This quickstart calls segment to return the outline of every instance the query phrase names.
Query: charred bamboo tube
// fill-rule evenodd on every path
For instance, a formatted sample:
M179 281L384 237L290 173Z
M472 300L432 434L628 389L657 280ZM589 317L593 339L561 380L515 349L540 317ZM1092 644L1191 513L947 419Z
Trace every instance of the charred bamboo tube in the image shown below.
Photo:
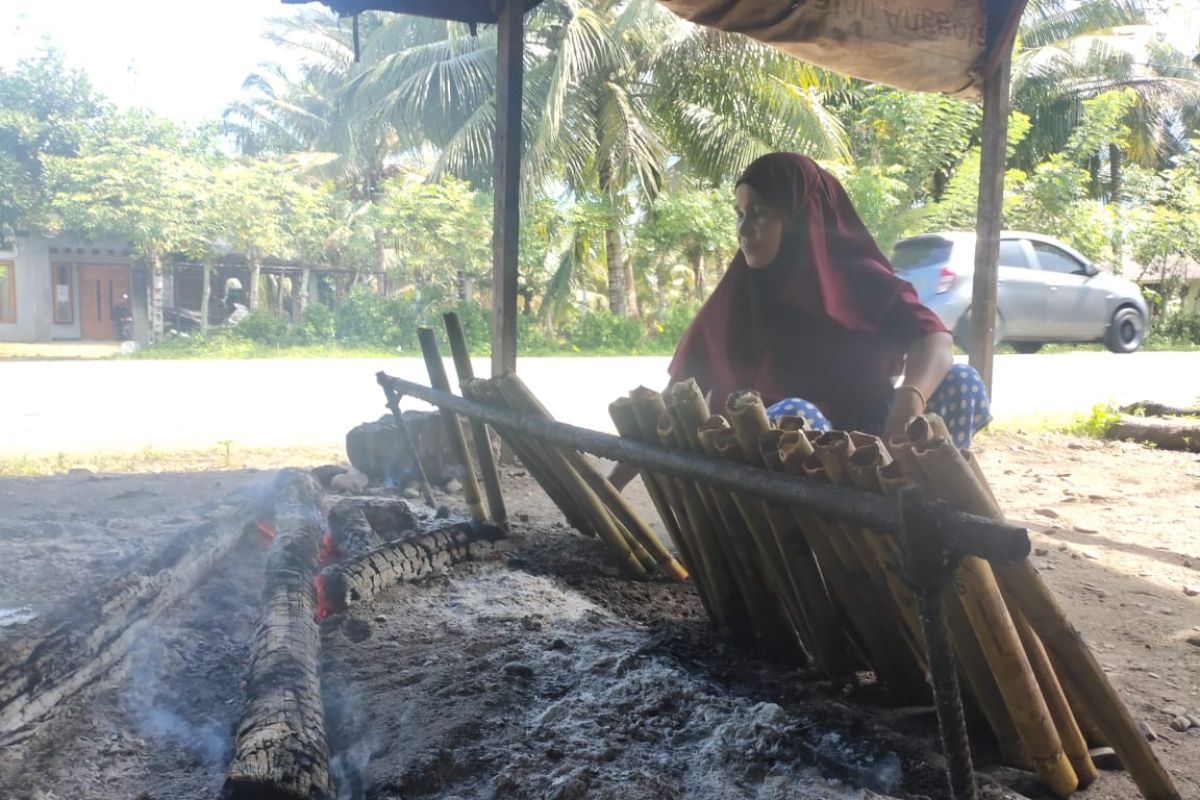
M767 607L773 617L787 617L767 635L779 635L781 629L798 633L806 649L811 653L807 622L799 601L799 596L783 568L783 554L777 547L769 521L759 506L740 497L735 493L713 492L726 519L726 529L736 538L742 528L749 534L749 548L738 542L736 547L743 562L743 570L753 578L759 578L758 591L754 590L752 582L748 587L756 598L756 602ZM706 453L714 457L731 460L730 450L734 451L733 460L741 460L741 449L735 433L721 416L713 416L699 429L699 438Z
M610 514L620 525L629 539L631 547L645 566L652 569L656 566L677 580L686 580L687 572L670 553L655 534L632 508L622 494L577 451L563 448L560 452L573 469L604 504ZM547 419L553 419L548 411L517 375L509 373L498 378L499 392L509 400L510 407Z
M996 564L996 572L1006 593L1025 616L1050 655L1060 681L1072 687L1070 693L1085 700L1085 705L1107 742L1115 751L1146 800L1177 800L1180 795L1173 782L1142 735L1091 651L1059 605L1031 563L1024 561L1012 564ZM958 474L952 484L963 493L952 501L961 508L997 518L1003 518L989 490L985 490L965 459L949 456L947 460ZM949 451L952 447L947 445L942 449Z
M881 679L901 695L908 697L928 697L928 686L922 653L903 635L904 623L895 610L896 604L887 588L886 571L873 541L874 535L854 526L837 524L830 526L832 534L840 539L840 553L856 580L864 628L857 631L871 653L872 662ZM815 479L823 478L835 484L849 485L847 470L849 456L854 446L847 434L832 431L821 436L814 447L814 463L821 463L822 469L805 470Z
M1084 737L1042 644L1020 611L1013 608L1011 612L1020 638L1062 741L1064 749L1077 775L1080 788L1086 788L1098 778L1098 772L1092 760Z
M725 407L743 453L746 462L756 466L763 466L763 461L759 441L761 434L771 427L761 396L754 390L741 390L730 394Z
M1067 797L1078 788L1078 776L1064 751L1062 741L992 571L987 562L974 557L965 557L959 567L955 579L958 593L994 674L1025 749L1044 783L1059 797ZM961 471L950 468L944 459L949 455L958 456L958 451L938 436L931 443L913 452L918 465L939 498L952 502L965 476L974 477L963 462Z
M483 482L489 511L493 522L499 527L506 530L508 526L506 509L488 427L481 421L471 418L470 423L481 477ZM443 318L459 384L475 377L464 332L458 314L448 311Z
M523 437L515 435L510 431L496 427L497 432L516 455L530 475L546 493L563 514L569 524L583 535L594 537L599 536L591 522L573 498L562 476L553 472L540 450L535 448L534 443ZM472 379L459 384L465 396L481 404L499 408L504 404L491 380Z
M783 432L800 431L809 429L809 422L805 417L797 415L785 415L778 418L776 422L776 428Z
M479 483L461 424L456 414L446 409L440 409L439 413L445 424L449 440L456 456L463 467L463 478L462 483L463 497L472 519L477 522L484 522L488 516L483 506ZM450 393L451 388L433 330L426 327L418 327L418 337L432 388Z
M1026 754L997 682L971 625L961 601L956 596L946 604L947 621L953 638L960 667L960 677L968 690L967 696L973 701L992 731L1005 762L1015 767L1032 770L1034 766ZM900 461L892 461L876 469L881 489L887 495L896 497L905 486L917 484L906 475Z
M715 619L724 636L744 642L751 628L749 612L733 565L725 558L718 544L718 534L715 526L719 518L706 507L698 486L680 477L676 484L686 517L695 536L695 549L701 569L707 576L712 590L713 605L717 612ZM659 417L656 428L661 443L668 448L687 449L685 437L676 430L675 419L669 407L665 407Z
M259 620L246 684L247 704L236 734L235 750L221 795L226 800L269 797L296 800L330 796L332 788L319 674L320 633L316 617L315 567L324 525L320 488L309 474L288 469L276 481L275 532L267 559Z
M871 543L883 573L884 579L903 625L910 648L918 657L918 662L926 667L922 652L922 626L918 616L918 605L916 596L904 581L901 573L902 557L894 537L871 533ZM878 478L878 469L892 460L879 438L871 437L872 441L856 446L849 458L845 468L846 475L854 486L864 491L878 493L882 491Z
M854 685L853 665L849 657L846 635L839 623L839 617L821 569L808 538L809 534L800 526L795 514L763 502L777 538L785 553L785 561L802 602L819 667L838 685ZM779 455L779 443L787 433L778 429L772 429L763 433L758 443L765 467L776 472L784 471Z

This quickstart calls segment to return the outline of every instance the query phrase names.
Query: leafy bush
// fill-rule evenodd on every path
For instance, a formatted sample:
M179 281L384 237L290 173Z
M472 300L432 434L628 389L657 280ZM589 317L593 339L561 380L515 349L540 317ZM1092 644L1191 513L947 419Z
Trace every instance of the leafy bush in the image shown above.
M250 314L233 328L234 336L261 344L272 346L280 346L287 343L289 338L289 328L286 322L277 318L271 311L259 310Z
M1191 346L1200 345L1200 314L1191 314L1180 311L1174 311L1160 317L1153 321L1150 333L1148 337L1148 343L1159 346L1174 345L1184 345Z
M616 316L607 311L595 311L582 317L568 336L572 343L582 351L614 352L631 353L640 350L646 342L645 331L640 321Z
M672 305L666 309L661 325L662 329L659 338L660 344L674 348L679 342L699 310L701 305L700 301L694 299Z
M306 308L302 316L301 321L295 332L296 337L300 343L310 345L323 345L332 344L336 335L336 321L333 313L328 307L321 303L313 303Z

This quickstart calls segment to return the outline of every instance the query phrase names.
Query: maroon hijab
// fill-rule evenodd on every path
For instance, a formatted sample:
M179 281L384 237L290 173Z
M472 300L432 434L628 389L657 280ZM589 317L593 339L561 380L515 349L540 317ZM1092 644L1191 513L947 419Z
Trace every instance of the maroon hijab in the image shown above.
M792 153L773 153L755 160L737 181L749 185L786 219L781 250L771 266L751 270L740 250L680 342L668 371L675 381L692 376L710 395L713 411L721 410L729 393L742 388L756 388L768 405L791 396L815 402L837 426L865 427L891 392L891 378L899 374L907 345L924 331L945 329L933 314L919 304L910 285L897 277L859 218L840 182L809 158Z

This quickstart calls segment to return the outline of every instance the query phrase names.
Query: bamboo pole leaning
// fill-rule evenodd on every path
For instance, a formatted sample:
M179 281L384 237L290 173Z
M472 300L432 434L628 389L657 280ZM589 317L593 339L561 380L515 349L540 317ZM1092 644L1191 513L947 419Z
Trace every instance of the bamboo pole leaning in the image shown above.
M1068 698L1077 698L1106 741L1114 750L1145 798L1149 800L1177 800L1180 795L1090 650L1032 564L1026 560L1011 564L997 564L995 570L1007 596L1025 617L1045 648L1059 680L1071 689L1064 691ZM926 461L940 463L947 478L943 499L961 509L1000 519L1004 518L991 491L982 480L982 471L973 469L970 462L949 442L941 441L926 447Z

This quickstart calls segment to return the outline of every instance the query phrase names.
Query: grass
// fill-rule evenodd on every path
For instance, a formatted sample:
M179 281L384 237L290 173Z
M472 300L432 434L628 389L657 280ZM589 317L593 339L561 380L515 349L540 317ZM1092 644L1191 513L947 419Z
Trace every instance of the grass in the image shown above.
M238 446L230 440L222 440L214 448L166 451L148 448L138 451L106 451L71 453L63 452L50 455L0 456L0 477L40 477L66 474L72 470L83 469L96 473L140 474L178 472L198 472L249 469L277 469L290 466L311 466L344 461L344 451L339 446L255 448Z
M996 419L975 438L985 437L990 433L1022 432L1027 433L1047 433L1077 436L1085 438L1103 439L1111 426L1119 416L1116 406L1108 403L1094 405L1088 412L1068 412L1007 416Z

